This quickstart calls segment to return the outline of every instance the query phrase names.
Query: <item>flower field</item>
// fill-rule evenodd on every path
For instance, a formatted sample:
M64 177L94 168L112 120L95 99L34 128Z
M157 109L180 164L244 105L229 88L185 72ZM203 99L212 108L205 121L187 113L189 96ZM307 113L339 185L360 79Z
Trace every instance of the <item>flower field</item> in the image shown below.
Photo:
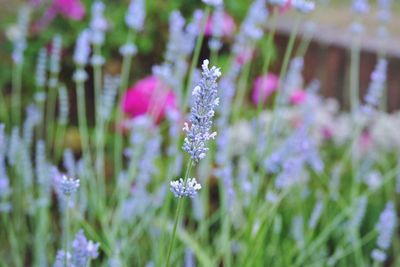
M300 36L299 28L321 4L327 9L330 1L292 0L204 0L188 1L128 0L124 1L44 0L14 2L18 15L7 16L0 26L6 25L0 59L0 262L0 266L77 267L100 266L121 267L126 266L245 267L262 266L293 267L314 266L400 266L400 243L398 223L398 197L400 193L400 111L388 111L388 74L393 65L384 45L379 47L368 88L360 87L362 50L367 18L375 14L374 23L383 44L390 33L390 23L397 11L390 0L354 0L343 3L353 16L346 30L352 34L348 41L349 71L344 76L347 107L341 100L324 97L321 83L317 78L310 80L303 78L308 67L305 56L314 36L313 26ZM281 55L277 50L277 24L283 15L294 20Z

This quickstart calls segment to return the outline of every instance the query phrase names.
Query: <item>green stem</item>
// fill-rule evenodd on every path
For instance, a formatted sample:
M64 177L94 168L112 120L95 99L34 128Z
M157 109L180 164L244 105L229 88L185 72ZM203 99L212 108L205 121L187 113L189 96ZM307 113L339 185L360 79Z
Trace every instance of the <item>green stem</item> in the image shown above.
M12 74L13 72L12 89L12 99L11 97L12 109L13 111L11 115L12 119L12 121L15 125L19 126L21 121L21 85L22 65L20 64L16 64L18 65L13 65L13 69Z
M123 117L122 110L120 106L124 90L126 90L129 81L129 77L132 61L132 55L128 55L123 57L123 64L122 68L121 81L119 89L118 96L116 115L116 131L114 141L114 173L117 177L122 169L122 156L123 138L122 133L119 128ZM133 38L133 32L129 31L127 39L127 42L131 42Z
M64 261L64 266L67 267L69 266L68 256L69 248L69 237L70 231L69 212L69 204L70 196L67 196L66 198L65 217L65 241L64 254L65 252Z
M264 53L265 57L263 61L262 74L263 75L267 75L270 65L272 59L273 51L273 42L275 34L276 28L276 24L278 15L278 11L275 7L274 9L271 21L271 26L272 24L271 30L268 35L267 42L267 43L264 47ZM257 117L258 117L263 107L264 102L262 101L263 97L262 96L260 100L257 104ZM259 93L262 94L262 92Z
M240 76L238 88L237 93L233 107L232 121L235 122L238 120L240 113L242 109L246 91L246 87L247 83L250 73L251 68L251 64L250 62L246 64L246 65L243 72L242 72Z
M3 92L2 93L2 89L0 89L0 120L4 122L6 122L8 119L7 112L6 103Z
M173 229L172 236L170 241L168 250L166 263L166 267L169 267L170 265L170 260L171 254L176 236L177 227L179 222L181 210L183 205L184 197L180 197L182 198L179 198L177 208L175 214L174 224ZM184 179L184 184L185 186L191 169L194 161L190 160L187 166L186 173Z
M80 138L82 150L82 153L86 160L88 160L88 164L91 164L91 157L89 149L89 143L88 130L86 112L85 94L84 89L84 83L82 82L77 82L76 85L76 90L78 106L78 119Z
M102 79L102 66L97 64L93 66L94 70L94 76L95 110L95 121L96 143L96 164L95 162L97 177L98 175L101 195L105 195L105 173L104 166L105 168L104 159L104 133L103 135L104 126L103 128L104 123L102 118L100 114L101 104ZM97 44L94 48L95 52L95 56L101 56L101 47Z

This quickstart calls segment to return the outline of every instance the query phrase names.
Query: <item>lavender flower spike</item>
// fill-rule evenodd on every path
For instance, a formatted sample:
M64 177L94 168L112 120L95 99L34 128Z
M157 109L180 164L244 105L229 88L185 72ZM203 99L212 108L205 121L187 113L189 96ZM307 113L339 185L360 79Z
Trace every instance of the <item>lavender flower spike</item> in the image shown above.
M380 215L379 220L376 226L378 233L377 243L377 247L372 251L371 256L375 261L379 262L383 262L386 258L386 252L389 248L391 244L397 221L396 216L397 218L395 207L393 202L388 202L384 210Z
M80 230L76 235L74 240L72 244L73 251L72 252L72 262L74 267L84 267L88 266L88 262L92 259L96 259L97 258L99 254L98 250L100 245L99 243L94 243L91 241L87 240L86 236L84 235L83 230Z
M61 176L60 187L62 193L67 196L71 195L71 194L76 192L80 185L80 180L71 178L65 175Z
M215 113L214 109L219 105L219 99L217 95L217 80L221 75L220 69L213 66L210 70L208 67L209 61L204 59L202 67L202 77L199 83L199 85L194 88L192 94L195 97L191 111L190 122L192 124L185 123L183 129L187 134L184 140L183 149L188 152L194 162L198 162L205 157L207 151L206 142L211 139L215 139L216 132L210 133L212 125L212 119Z
M187 197L194 198L194 197L201 188L201 185L197 182L195 178L188 178L186 185L184 181L181 177L179 180L173 181L170 182L170 189L173 194L178 198Z
M144 22L146 14L145 4L145 0L131 0L128 10L125 17L125 21L127 26L132 29L136 31L140 31L143 30Z

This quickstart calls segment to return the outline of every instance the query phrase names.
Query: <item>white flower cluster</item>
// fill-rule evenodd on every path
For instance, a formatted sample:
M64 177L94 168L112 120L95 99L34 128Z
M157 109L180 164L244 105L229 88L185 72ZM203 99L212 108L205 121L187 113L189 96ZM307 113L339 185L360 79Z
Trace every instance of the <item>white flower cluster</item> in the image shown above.
M186 184L182 178L178 179L180 180L172 181L170 183L170 189L173 194L178 198L187 197L193 198L201 188L201 185L197 182L195 178L188 178Z

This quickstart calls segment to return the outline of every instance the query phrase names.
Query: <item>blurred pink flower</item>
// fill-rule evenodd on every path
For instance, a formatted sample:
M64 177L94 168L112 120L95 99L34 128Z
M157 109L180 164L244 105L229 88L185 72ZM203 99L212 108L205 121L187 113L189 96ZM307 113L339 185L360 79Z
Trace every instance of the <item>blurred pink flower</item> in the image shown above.
M368 130L366 130L362 132L360 137L359 142L361 152L366 152L371 148L373 144L373 140L371 135Z
M224 12L223 20L222 25L222 36L228 38L233 36L235 29L236 26L233 17L228 14L229 13ZM206 24L205 31L205 36L212 36L213 34L213 23L212 16L209 16Z
M131 117L136 117L147 113L154 118L157 123L164 119L168 109L177 109L176 101L176 97L173 91L164 84L155 76L147 76L147 77L137 82L130 88L126 91L123 97L122 108L125 113Z
M328 139L328 140L332 139L334 134L332 129L327 126L324 126L322 129L322 135L324 139Z
M82 4L80 0L53 0L50 6L45 12L42 18L37 21L34 26L33 30L37 32L42 30L48 26L55 18L56 16L60 15L66 18L77 21L82 20L85 14L85 8L83 4ZM36 4L40 4L42 2L38 1ZM35 4L35 1L32 0L32 4Z
M276 75L272 73L265 74L267 75L257 77L254 82L253 86L252 97L252 102L257 106L260 102L265 103L270 95L275 92L278 88L279 81L279 77Z
M298 105L303 104L307 97L307 93L304 90L300 89L296 89L290 96L290 103L294 105Z
M84 6L81 2L80 0L54 0L52 6L49 8L53 7L56 11L57 13L62 15L63 16L72 20L82 20L85 14L85 10Z

